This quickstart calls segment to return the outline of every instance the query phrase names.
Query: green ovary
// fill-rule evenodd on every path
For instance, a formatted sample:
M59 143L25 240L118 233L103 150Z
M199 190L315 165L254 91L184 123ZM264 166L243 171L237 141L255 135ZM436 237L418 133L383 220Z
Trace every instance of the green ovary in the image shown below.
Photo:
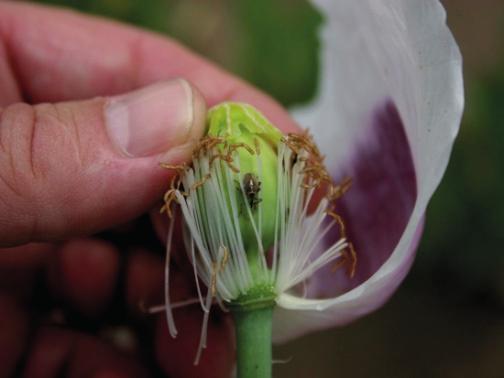
M235 188L226 188L229 192L234 190L240 206L239 218L241 233L251 269L255 275L254 269L257 262L257 255L261 249L258 245L256 235L250 218L248 208L252 213L257 226L259 222L259 212L261 212L261 225L260 232L263 251L267 251L272 245L274 241L275 225L275 216L277 205L278 158L277 160L278 145L282 137L281 132L270 123L255 109L249 105L234 103L225 103L212 108L208 114L208 136L224 138L229 145L245 144L248 148L238 147L232 161L237 164L239 160L240 173L234 173L235 183ZM252 174L257 180L252 186L255 190L251 190L244 198L240 188L242 184L246 192L248 192L243 179L246 174ZM256 196L255 206L249 206L249 202L255 202L250 196ZM225 163L221 165L224 169L228 169ZM250 152L259 150L259 155ZM256 189L260 186L260 190Z

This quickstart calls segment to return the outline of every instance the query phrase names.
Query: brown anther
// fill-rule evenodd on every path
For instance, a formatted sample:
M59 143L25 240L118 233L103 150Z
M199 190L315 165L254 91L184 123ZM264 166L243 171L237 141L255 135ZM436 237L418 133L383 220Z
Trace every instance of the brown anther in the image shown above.
M172 218L173 215L171 209L171 205L173 202L177 202L176 194L177 190L178 189L172 188L165 193L163 200L164 198L164 205L160 208L160 213L166 212L168 216L168 217Z
M346 238L346 227L344 222L341 216L333 211L329 209L327 211L326 209L326 214L333 218L337 223L339 227L340 231L340 237L342 238Z
M209 165L212 166L215 160L219 159L224 161L226 162L230 162L230 157L221 153L215 153L215 154L211 156L210 160Z
M242 147L246 149L252 154L255 152L248 146L244 144L240 143L241 144L237 144L229 145L228 149L225 154L221 152L215 153L210 157L210 161L209 164L211 165L218 159L226 163L229 169L236 173L239 173L240 171L237 167L232 164L233 163L233 159L232 154L236 149Z
M228 262L229 258L229 251L227 247L225 246L223 246L223 255L220 264L220 271L222 272L225 268Z
M219 144L226 143L224 139L225 138L219 137L206 136L206 137L202 139L199 143L199 146L201 149L210 150L212 149Z
M327 196L328 200L332 202L337 200L343 196L350 188L352 184L352 180L350 177L346 177L340 184L336 185L330 185L328 191Z
M346 272L350 279L351 278L355 277L357 261L357 256L356 252L352 243L348 243L347 248L343 250L340 257L336 263L332 266L331 270L333 273L343 266L347 266Z
M259 142L257 138L254 138L254 142L255 152L257 155L260 155L260 146Z
M180 175L174 175L171 180L170 185L170 189L175 189L179 190L182 184L182 180Z
M248 151L251 155L254 155L255 153L254 149L253 149L248 145L244 143L238 143L234 144L231 144L229 147L228 154L232 154L234 152L239 148L243 148Z
M281 140L286 146L296 154L300 153L299 152L299 148L293 143L292 142L289 138L283 137Z
M343 258L343 254L332 266L331 268L331 272L333 273L340 269L341 267L345 265L346 260Z
M311 189L319 187L324 183L328 183L330 185L332 181L323 163L324 158L308 133L300 134L289 134L285 137L282 140L285 145L293 151L293 162L299 162L305 164L301 173L305 176L302 186L305 189Z
M350 264L347 271L349 275L350 278L353 278L355 276L357 261L357 255L354 247L352 243L348 243L348 248L347 250L350 256Z
M306 190L313 189L319 187L320 183L319 181L311 181L311 182L307 184L308 183L302 183L300 186L304 189L308 189Z
M214 297L216 296L217 290L217 267L215 262L212 262L211 282L210 283L211 296Z
M305 132L302 134L289 133L286 137L283 138L284 143L293 150L293 152L297 153L301 150L305 150L310 154L312 158L319 161L324 160L312 138L308 132Z
M230 162L227 162L228 167L235 173L239 173L240 171L239 169Z
M161 162L160 165L163 168L171 170L175 170L177 173L184 172L187 167L185 164L178 165L174 165L166 163Z
M211 177L210 173L207 173L202 179L196 182L191 186L190 191L194 191L196 190L205 184Z
M198 142L197 146L193 152L193 158L198 158L202 153L206 153L211 150L215 147L220 144L226 144L226 143L222 137L211 137L207 136Z

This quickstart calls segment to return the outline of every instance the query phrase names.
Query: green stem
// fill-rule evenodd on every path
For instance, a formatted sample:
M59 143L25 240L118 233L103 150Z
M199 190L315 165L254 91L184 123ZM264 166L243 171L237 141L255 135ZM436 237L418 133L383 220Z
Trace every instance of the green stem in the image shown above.
M269 301L253 306L238 306L231 309L233 314L235 325L237 352L237 378L271 378L272 374L272 318L274 303Z

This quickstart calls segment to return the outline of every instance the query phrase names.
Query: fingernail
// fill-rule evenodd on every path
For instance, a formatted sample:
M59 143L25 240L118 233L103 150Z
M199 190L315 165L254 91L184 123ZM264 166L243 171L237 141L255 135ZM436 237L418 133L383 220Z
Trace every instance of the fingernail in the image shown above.
M191 136L191 132L195 119L200 117L195 117L194 93L187 81L181 79L162 82L145 87L126 94L110 98L105 105L105 121L110 140L120 152L129 157L137 157L150 156L166 152L172 148L186 142Z

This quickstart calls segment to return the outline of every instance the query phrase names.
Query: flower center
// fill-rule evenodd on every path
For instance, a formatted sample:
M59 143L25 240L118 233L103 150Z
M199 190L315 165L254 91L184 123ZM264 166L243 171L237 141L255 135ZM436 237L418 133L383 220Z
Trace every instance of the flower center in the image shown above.
M166 211L173 221L173 205L179 204L183 217L184 238L189 259L193 266L199 301L205 313L204 330L213 300L228 307L253 308L272 305L281 294L304 285L323 266L332 266L333 271L346 265L349 276L355 274L357 259L353 245L347 240L345 223L336 211L336 203L349 188L352 180L348 179L338 185L334 184L323 163L323 157L308 133L282 135L250 106L236 104L225 104L210 112L208 135L199 142L193 153L191 165L163 166L175 171L170 188L165 195L162 211ZM324 237L336 227L339 231L339 241L329 246L325 246ZM167 316L171 334L176 334L166 288ZM208 288L205 297L199 285L200 278ZM206 333L202 331L202 348ZM167 261L169 265L169 247L167 247ZM167 264L167 281L169 268Z

